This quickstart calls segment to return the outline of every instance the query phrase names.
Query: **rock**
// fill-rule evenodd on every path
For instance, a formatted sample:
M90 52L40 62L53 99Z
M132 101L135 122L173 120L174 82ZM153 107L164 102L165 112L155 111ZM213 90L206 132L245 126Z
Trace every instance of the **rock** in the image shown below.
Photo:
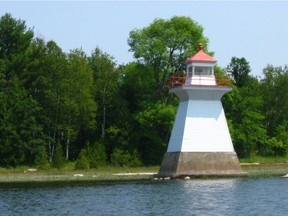
M27 172L37 172L37 169L34 168L31 168L27 169L25 172L24 170L25 174Z
M258 163L240 163L241 166L257 166L260 164Z
M287 174L283 176L281 177L283 178L288 178L288 174Z
M85 175L81 174L74 174L74 177L83 177Z
M187 176L183 179L188 180L192 179L188 176Z

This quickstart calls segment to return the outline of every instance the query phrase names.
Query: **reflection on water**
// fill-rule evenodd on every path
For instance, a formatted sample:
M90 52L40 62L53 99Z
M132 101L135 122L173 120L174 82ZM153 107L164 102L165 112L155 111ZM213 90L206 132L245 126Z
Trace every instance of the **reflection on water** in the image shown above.
M273 178L245 178L241 179L190 180L155 181L97 184L68 185L55 186L51 185L31 186L10 186L0 185L0 215L126 215L214 215L287 215L288 207L287 203L288 197L288 183L287 179Z

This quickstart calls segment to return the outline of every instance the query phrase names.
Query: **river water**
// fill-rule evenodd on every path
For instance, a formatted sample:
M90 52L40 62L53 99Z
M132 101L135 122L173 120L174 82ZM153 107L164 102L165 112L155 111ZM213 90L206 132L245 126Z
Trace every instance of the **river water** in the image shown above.
M280 178L242 178L238 179L182 180L128 182L105 183L51 184L0 185L0 215L38 215L42 216L47 215L113 215L118 216L157 215L186 216L197 215L210 216L227 215L231 216L238 215L244 216L251 215L255 216L276 215L274 216L288 215L288 179Z

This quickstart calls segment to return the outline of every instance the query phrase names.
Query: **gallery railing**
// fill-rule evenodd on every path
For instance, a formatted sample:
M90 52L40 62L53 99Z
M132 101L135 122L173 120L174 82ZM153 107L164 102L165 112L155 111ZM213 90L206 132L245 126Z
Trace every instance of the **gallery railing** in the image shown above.
M169 87L172 88L180 86L199 86L199 85L203 86L207 85L208 86L231 86L232 82L230 77L226 76L221 78L215 78L214 80L214 76L211 80L211 77L203 76L194 76L190 78L185 77L181 76L171 76L170 79ZM186 82L187 79L191 79L193 81ZM216 80L215 81L215 82L212 81Z

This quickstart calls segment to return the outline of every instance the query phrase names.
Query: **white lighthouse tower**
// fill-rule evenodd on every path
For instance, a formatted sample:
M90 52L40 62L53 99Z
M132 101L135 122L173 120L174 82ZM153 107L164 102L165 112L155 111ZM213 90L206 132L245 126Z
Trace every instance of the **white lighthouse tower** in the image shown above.
M222 96L233 89L225 83L220 84L215 78L214 73L214 67L217 60L205 53L201 44L199 44L199 51L194 55L186 60L186 78L176 77L172 77L171 87L170 92L176 94L180 101L169 143L167 151L162 161L158 177L166 177L177 178L185 176L242 176L247 174L241 170L239 161L234 150L221 101Z

